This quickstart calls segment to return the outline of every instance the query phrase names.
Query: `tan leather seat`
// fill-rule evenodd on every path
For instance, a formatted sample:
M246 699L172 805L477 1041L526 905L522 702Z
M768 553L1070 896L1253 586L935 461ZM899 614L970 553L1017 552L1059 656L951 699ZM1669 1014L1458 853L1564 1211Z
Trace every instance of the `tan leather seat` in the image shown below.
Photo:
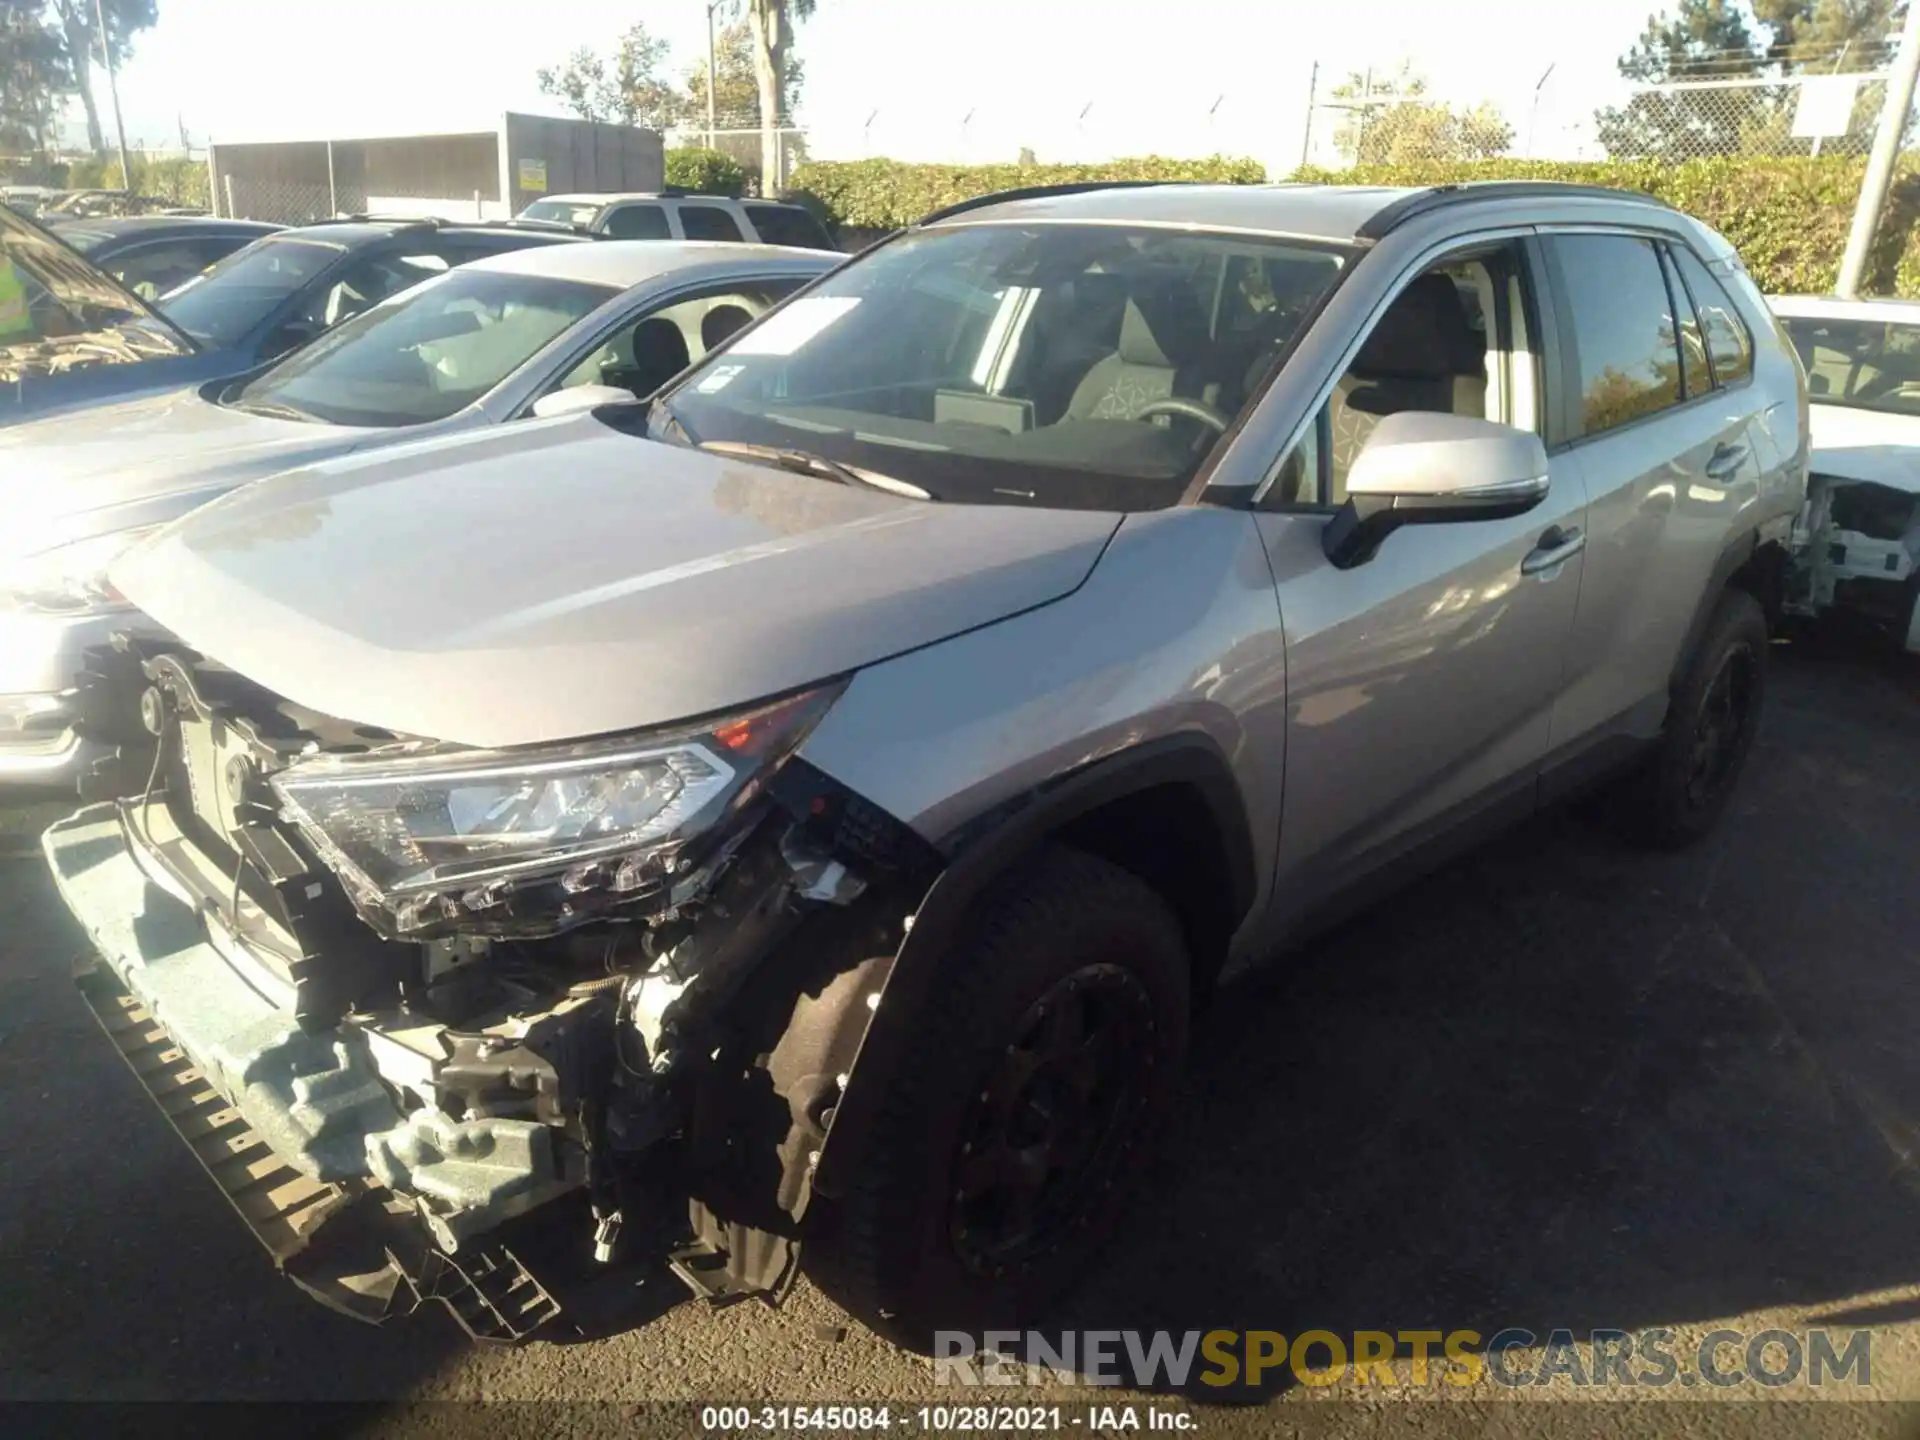
M1486 409L1486 338L1472 326L1456 286L1445 275L1431 274L1418 278L1393 303L1363 345L1347 373L1337 383L1329 403L1334 503L1345 498L1345 477L1378 421L1387 414L1425 410L1484 417Z
M1066 418L1131 420L1149 403L1180 393L1206 399L1205 387L1183 385L1182 368L1194 365L1204 357L1210 344L1207 316L1183 281L1174 280L1134 290L1125 305L1116 352L1096 363L1078 385L1066 409Z

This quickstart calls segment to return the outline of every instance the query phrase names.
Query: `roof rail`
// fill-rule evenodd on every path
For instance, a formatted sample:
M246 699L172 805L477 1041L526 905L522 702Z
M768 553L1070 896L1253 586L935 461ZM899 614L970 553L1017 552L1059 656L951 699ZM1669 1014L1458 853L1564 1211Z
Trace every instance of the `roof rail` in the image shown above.
M974 197L928 213L915 222L916 226L929 224L979 208L1000 203L1109 190L1132 189L1190 184L1184 181L1140 180L1094 180L1017 188Z
M1358 228L1355 238L1377 240L1404 222L1445 206L1484 199L1581 197L1639 202L1671 210L1671 205L1657 197L1641 192L1611 187L1552 181L1512 180L1491 180L1453 183L1426 188L1392 202L1378 210Z

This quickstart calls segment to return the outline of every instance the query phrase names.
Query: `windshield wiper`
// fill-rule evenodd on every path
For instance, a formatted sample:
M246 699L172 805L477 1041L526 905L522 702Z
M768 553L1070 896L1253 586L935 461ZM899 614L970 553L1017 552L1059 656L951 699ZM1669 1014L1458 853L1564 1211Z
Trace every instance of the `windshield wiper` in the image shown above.
M725 441L699 442L699 449L763 460L796 473L807 474L857 488L866 488L912 499L931 500L936 497L917 485L875 471L853 467L827 457L794 448Z
M243 412L269 418L283 419L303 423L312 423L316 417L295 407L274 402L237 400L229 407Z

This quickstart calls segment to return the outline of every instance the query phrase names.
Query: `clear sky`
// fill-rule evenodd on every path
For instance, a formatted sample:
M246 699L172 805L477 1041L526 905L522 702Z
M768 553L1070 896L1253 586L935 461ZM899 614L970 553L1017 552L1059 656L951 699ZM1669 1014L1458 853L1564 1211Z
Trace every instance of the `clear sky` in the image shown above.
M819 0L816 16L798 28L807 81L800 111L815 155L834 159L881 153L909 159L1011 160L1027 145L1043 160L1099 159L1124 154L1253 154L1281 172L1301 159L1311 68L1318 60L1321 94L1350 71L1412 62L1442 99L1501 104L1525 149L1530 128L1540 155L1573 155L1594 105L1618 97L1614 59L1631 44L1658 0L1015 0ZM489 128L502 110L560 113L537 89L534 71L585 43L605 47L636 19L670 42L675 74L704 56L705 0L159 0L159 26L143 35L120 79L130 145L175 145L181 123L195 142ZM1328 159L1335 116L1320 112L1315 158ZM1553 66L1535 109L1535 84Z

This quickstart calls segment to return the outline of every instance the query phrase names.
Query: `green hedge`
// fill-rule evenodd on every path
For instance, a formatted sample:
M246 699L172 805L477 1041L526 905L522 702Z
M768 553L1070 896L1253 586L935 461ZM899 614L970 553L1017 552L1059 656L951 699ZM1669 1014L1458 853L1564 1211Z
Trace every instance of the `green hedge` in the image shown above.
M1470 180L1534 178L1613 186L1650 193L1707 221L1735 244L1762 289L1770 293L1826 293L1833 289L1865 163L1859 157L1777 158L1720 157L1671 164L1649 161L1560 162L1503 160L1358 167L1342 171L1304 169L1289 177L1295 181L1377 185L1427 185ZM966 166L907 164L881 159L852 162L811 162L795 172L790 192L832 224L858 231L883 231L906 225L945 205L1000 190L1099 179L1180 180L1250 184L1267 178L1257 161L1216 157L1196 161L1149 157L1097 164ZM1865 291L1920 299L1920 162L1910 162L1898 173L1869 266Z
M665 184L697 193L738 197L745 192L747 177L745 170L733 157L716 150L697 147L689 147L665 151Z
M1854 157L1800 158L1715 157L1673 164L1645 161L1564 163L1506 160L1355 167L1346 171L1301 170L1290 179L1313 182L1383 185L1428 185L1459 181L1530 178L1614 186L1649 193L1706 221L1734 243L1760 287L1768 293L1831 293L1864 170L1864 159ZM1920 167L1908 166L1897 176L1870 261L1865 291L1920 298Z
M209 194L206 162L186 159L153 159L136 155L132 160L133 180L132 191L138 194L166 199L182 206L207 207ZM71 163L67 168L66 185L74 189L127 189L118 157L104 160L85 160Z
M1142 157L1095 164L1067 165L992 165L970 166L904 163L881 159L847 162L809 162L793 172L788 195L810 205L837 225L864 230L888 230L910 224L933 210L981 195L1028 186L1071 183L1090 180L1179 180L1258 185L1267 179L1264 169L1257 161L1216 156L1194 160Z

